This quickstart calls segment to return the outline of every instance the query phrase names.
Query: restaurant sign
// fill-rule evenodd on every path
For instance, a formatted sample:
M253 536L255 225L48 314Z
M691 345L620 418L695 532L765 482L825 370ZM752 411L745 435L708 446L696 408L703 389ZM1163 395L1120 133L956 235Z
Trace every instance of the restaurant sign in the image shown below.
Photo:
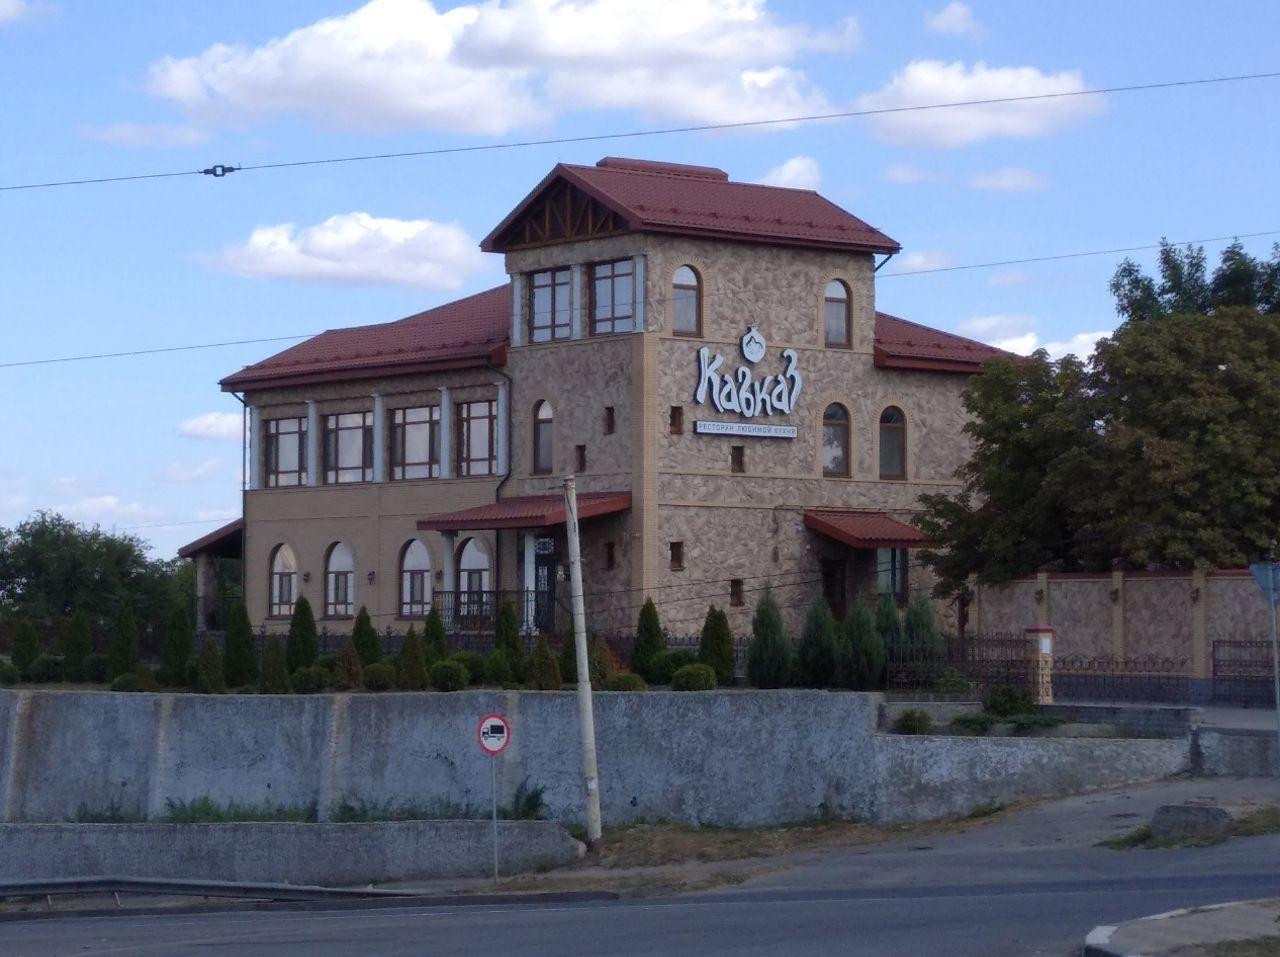
M797 367L797 355L794 349L784 349L782 355L785 365L782 371L757 378L748 366L740 366L735 370L725 367L725 357L719 354L713 356L709 347L703 345L698 352L699 376L694 398L696 403L703 404L710 401L719 413L732 412L748 420L763 415L789 415L794 411L803 385L803 378ZM696 421L695 432L702 434L720 434L794 438L797 433L796 427L737 422ZM739 342L743 357L751 366L759 363L765 356L767 348L764 338L753 324Z

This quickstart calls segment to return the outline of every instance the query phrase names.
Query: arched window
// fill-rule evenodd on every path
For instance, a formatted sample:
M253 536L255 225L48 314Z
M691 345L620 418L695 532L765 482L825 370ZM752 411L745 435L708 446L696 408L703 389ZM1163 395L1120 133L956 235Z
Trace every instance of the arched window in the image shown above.
M273 550L270 566L269 599L269 615L274 616L288 616L292 614L296 597L297 562L292 550L288 545L280 544Z
M431 606L431 577L430 556L424 544L420 541L415 539L406 544L402 551L400 565L400 618L414 618L425 617Z
M465 541L457 553L458 573L459 603L462 615L470 617L484 617L488 615L490 608L491 575L489 557L475 538L470 538Z
M702 301L700 276L691 266L683 265L675 271L673 279L673 322L672 326L674 334L688 336L701 336Z
M906 479L906 425L904 413L898 407L890 406L881 413L879 424L880 474L881 479Z
M833 280L827 284L824 295L825 343L827 347L846 348L852 346L852 330L849 289L841 280Z
M353 615L355 598L353 557L349 547L340 542L332 545L326 558L325 575L325 617L349 617Z
M834 403L825 407L823 419L823 475L831 477L844 477L850 475L850 417L844 406Z
M553 411L550 403L544 400L537 403L534 408L533 431L533 474L549 474L553 467L553 448L552 437Z

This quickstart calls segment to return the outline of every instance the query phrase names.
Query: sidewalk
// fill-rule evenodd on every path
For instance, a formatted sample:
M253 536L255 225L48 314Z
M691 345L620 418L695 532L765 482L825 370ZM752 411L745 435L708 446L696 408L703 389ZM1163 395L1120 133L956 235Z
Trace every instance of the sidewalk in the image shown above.
M1131 921L1114 927L1098 927L1086 939L1082 957L1212 957L1269 957L1280 954L1280 899L1238 902L1182 910Z

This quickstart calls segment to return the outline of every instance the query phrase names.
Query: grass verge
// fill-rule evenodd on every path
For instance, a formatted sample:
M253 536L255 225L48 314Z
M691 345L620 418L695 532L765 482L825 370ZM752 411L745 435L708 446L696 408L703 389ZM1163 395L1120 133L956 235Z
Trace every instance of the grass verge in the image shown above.
M1202 847L1216 845L1231 837L1254 836L1280 832L1280 805L1264 805L1232 820L1225 836L1193 837L1173 839L1156 839L1149 825L1142 825L1124 834L1098 842L1097 846L1106 847L1114 850L1167 848L1176 847Z

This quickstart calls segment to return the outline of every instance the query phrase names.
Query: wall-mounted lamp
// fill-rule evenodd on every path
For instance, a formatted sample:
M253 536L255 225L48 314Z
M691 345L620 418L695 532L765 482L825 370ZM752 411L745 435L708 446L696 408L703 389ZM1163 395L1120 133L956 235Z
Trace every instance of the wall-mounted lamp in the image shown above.
M1035 600L1037 604L1043 603L1045 596L1045 590L1042 588L1037 588L1035 592Z
M309 583L312 574L308 571L304 571L302 575L302 581L305 583Z
M1109 596L1112 603L1118 603L1121 593L1119 588L1112 588L1109 592Z
M368 584L371 585L375 582L375 571L371 570L367 573L366 579Z
M443 569L437 569L434 574L434 578L436 583L443 583Z
M1198 586L1191 590L1190 597L1193 604L1199 602L1201 597L1201 590Z

